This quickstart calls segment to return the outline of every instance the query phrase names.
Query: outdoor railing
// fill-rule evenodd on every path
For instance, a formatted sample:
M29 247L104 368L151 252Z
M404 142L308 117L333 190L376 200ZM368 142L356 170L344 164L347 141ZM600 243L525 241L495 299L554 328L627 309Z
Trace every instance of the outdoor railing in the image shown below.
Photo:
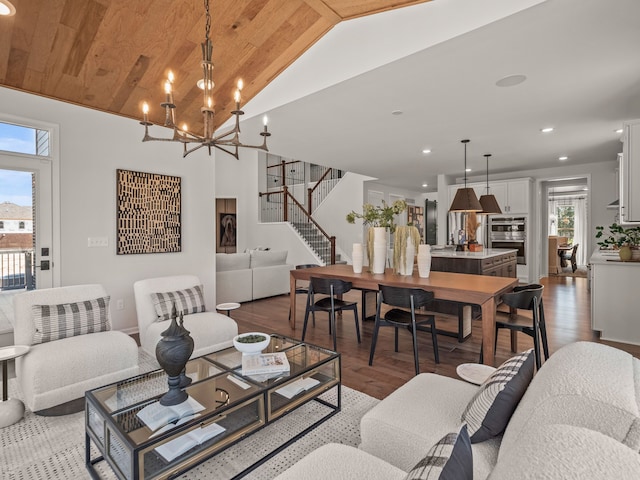
M33 249L28 250L0 250L0 290L27 288L30 289L34 288L33 265Z

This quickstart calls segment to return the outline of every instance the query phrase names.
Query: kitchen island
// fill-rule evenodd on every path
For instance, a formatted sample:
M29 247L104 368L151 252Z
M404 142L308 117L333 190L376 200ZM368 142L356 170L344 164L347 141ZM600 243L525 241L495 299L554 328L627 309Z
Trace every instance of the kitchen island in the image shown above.
M479 252L463 251L455 251L443 249L431 248L432 262L431 270L436 271L507 277L515 278L517 275L517 249L485 249Z
M517 274L517 249L485 249L479 252L449 250L432 247L431 253L432 259L431 271L484 275L515 278ZM455 336L461 342L469 338L471 334L472 320L481 318L481 310L479 305L472 305L459 302L435 299L429 306L428 310L436 313L456 316L458 321L458 327L456 332L438 331L442 334Z
M640 283L640 262L631 261L625 262L620 261L617 251L603 251L596 249L590 259L591 273L591 317L592 329L600 332L600 338L604 340L640 345L640 316L638 312L638 307L635 303Z

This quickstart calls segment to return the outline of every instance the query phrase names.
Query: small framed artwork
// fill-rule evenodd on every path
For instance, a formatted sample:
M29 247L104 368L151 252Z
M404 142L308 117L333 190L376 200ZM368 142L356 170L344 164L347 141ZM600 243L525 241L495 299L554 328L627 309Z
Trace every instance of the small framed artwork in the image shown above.
M132 254L181 252L181 177L117 169L117 255Z
M216 198L216 233L216 253L235 253L237 250L237 211L235 198Z
M225 213L220 215L220 223L219 227L220 237L220 241L219 243L221 247L236 247L236 213Z

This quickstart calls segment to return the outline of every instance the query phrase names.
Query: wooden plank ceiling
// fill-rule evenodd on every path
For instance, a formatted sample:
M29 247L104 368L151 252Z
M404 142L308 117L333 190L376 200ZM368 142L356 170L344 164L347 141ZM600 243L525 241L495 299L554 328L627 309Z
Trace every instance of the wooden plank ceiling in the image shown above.
M203 122L198 109L203 104L202 91L197 88L196 81L202 77L200 44L204 39L205 23L204 2L196 0L11 0L16 8L16 16L0 18L0 85L132 118L140 118L142 101L147 101L151 108L149 120L162 125L164 117L159 105L164 99L163 85L169 70L175 74L174 103L178 106L176 120L180 126L185 121L193 131L199 131ZM211 0L211 36L214 46L214 98L217 127L230 116L233 94L238 79L243 78L242 102L246 103L329 30L340 21L427 1L423 0Z

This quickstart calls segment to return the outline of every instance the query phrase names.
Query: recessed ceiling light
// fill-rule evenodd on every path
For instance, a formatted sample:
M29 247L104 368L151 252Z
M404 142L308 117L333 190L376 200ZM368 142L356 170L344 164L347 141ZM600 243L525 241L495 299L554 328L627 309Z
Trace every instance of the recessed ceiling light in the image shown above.
M422 186L424 188L428 187L428 184L427 183L423 183Z
M624 130L621 128L617 129L613 131L618 134L622 134Z
M541 129L542 134L543 133L549 133L554 131L554 128L552 127L545 127Z
M466 168L465 171L467 172L471 172L472 171L471 168Z
M404 113L400 110L395 110L391 112L393 116L394 115L401 115Z
M422 152L423 154L427 154L431 153L431 150L429 149L423 149Z
M568 156L560 156L558 159L561 161L563 161L568 160Z
M520 74L513 75L509 75L502 78L495 82L496 86L503 87L510 87L518 85L524 82L528 78L524 75Z
M15 7L7 0L0 0L0 16L11 16L15 15L16 11Z

